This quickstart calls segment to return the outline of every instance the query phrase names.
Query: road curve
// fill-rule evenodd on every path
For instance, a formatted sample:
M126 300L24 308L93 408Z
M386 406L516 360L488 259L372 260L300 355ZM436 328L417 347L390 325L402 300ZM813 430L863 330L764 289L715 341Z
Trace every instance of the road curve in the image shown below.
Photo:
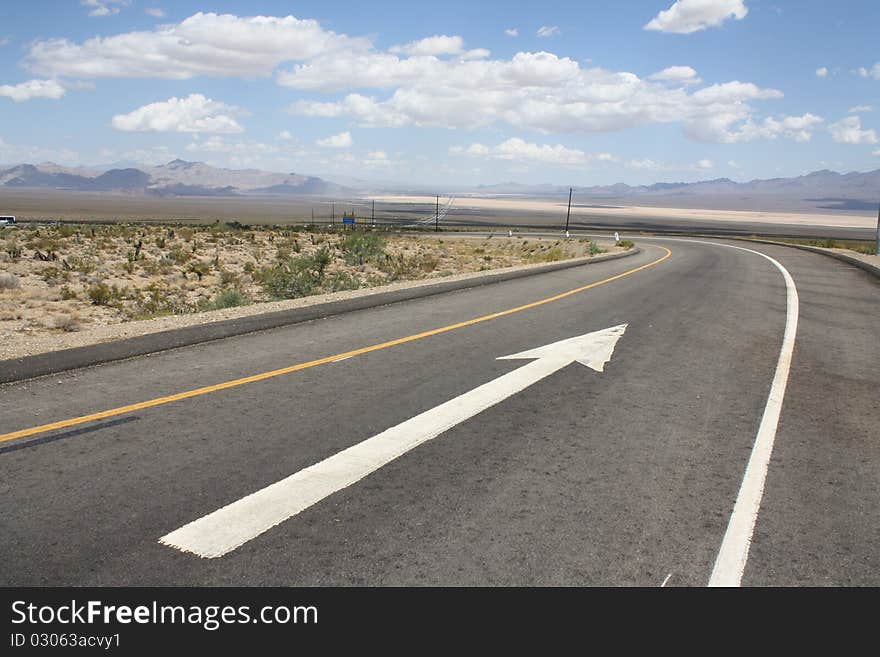
M585 288L547 303L432 335L242 385L0 443L0 486L3 496L0 585L397 585L706 585L733 510L775 373L786 322L786 284L776 267L758 255L717 245L643 238L643 253L630 258L387 306L0 387L0 434L256 375L456 324ZM878 388L878 283L862 271L814 254L760 244L753 248L778 260L792 274L800 296L800 318L788 384L742 584L749 585L880 584L880 460ZM628 325L603 373L573 363L459 424L217 559L203 559L158 543L169 532L522 366L499 357L624 323ZM661 259L666 247L672 256L639 272L617 276Z

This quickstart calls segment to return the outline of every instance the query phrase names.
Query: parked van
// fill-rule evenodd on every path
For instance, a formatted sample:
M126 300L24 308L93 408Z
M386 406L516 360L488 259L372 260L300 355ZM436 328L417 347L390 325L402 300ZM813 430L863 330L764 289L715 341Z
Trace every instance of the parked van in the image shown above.
M13 216L0 216L0 226L16 226L16 218Z

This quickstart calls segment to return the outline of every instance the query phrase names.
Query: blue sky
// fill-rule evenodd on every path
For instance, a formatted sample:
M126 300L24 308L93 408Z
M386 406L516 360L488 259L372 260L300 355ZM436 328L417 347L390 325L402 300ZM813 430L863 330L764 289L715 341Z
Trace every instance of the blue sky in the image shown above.
M880 53L876 37L880 8L877 0L829 2L814 0L635 0L624 2L356 2L104 0L2 0L0 16L0 163L55 161L67 165L132 161L155 164L179 157L216 165L401 182L457 185L509 181L579 185L729 178L740 180L797 175L824 168L843 171L880 169Z

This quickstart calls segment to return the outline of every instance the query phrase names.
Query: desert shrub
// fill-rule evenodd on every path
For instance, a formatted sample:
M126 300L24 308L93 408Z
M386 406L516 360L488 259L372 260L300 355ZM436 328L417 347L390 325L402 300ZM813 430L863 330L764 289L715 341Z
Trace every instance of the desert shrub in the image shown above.
M324 279L325 268L331 261L329 250L325 245L311 255L304 255L290 258L284 261L263 269L258 273L258 277L265 291L274 298L282 299L303 297L319 293Z
M145 319L173 314L181 314L192 312L195 308L187 302L183 293L179 290L175 291L157 283L152 283L143 290L136 291L135 302L129 313L130 319Z
M78 298L76 292L66 285L61 288L60 292L60 296L62 300L69 300Z
M22 253L22 249L14 238L13 238L7 242L5 247L5 251L9 258L11 262L15 262L21 257Z
M61 280L67 280L69 277L68 273L57 267L47 267L42 269L40 273L41 277L48 285L53 286L57 284Z
M235 273L231 271L220 269L220 283L224 288L237 286L239 282L239 276Z
M92 304L101 306L108 305L112 298L111 288L105 282L98 282L88 288L87 294Z
M168 255L169 258L173 260L177 264L182 265L189 261L192 257L191 253L186 252L181 245L177 244L172 247L172 248Z
M201 281L202 277L210 272L210 266L206 263L200 260L196 260L188 265L186 269L187 273L193 273L197 275L199 281Z
M54 328L62 330L66 332L74 332L79 330L79 325L75 317L68 315L60 315L55 317L53 322Z
M595 242L590 240L589 245L589 255L594 256L605 251Z
M344 271L337 271L328 275L323 286L326 290L332 292L357 289L361 286L358 278Z
M630 240L625 239L617 242L617 246L618 246L627 250L632 249L635 245L633 244L635 243Z
M16 275L9 273L0 273L0 290L15 289L19 287L20 283L19 279Z
M247 305L250 303L250 299L237 288L231 287L221 291L217 294L209 301L200 303L198 307L200 311L214 310L240 306Z
M86 256L71 256L68 261L70 268L74 271L84 274L92 273L96 268L96 262L92 257Z
M341 244L341 248L344 255L345 262L350 265L362 265L372 261L378 261L381 257L385 255L385 237L379 233L355 232L345 237Z

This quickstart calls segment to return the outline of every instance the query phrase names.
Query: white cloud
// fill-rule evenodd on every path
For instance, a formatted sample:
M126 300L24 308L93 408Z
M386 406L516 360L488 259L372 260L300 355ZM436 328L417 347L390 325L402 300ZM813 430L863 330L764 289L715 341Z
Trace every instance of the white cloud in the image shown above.
M696 169L701 170L709 170L714 168L714 163L709 159L700 159L696 164Z
M162 8L156 7L149 7L144 9L145 13L156 18L162 18L166 16L165 12Z
M660 168L660 165L656 162L650 159L644 158L646 159L635 159L631 160L628 164L629 167L638 170L652 170Z
M10 43L10 39L8 38L0 38L0 47L3 47L9 44Z
M559 34L560 30L559 26L541 26L536 33L537 36L543 38L548 38Z
M596 154L597 161L612 162L617 162L618 158L610 153L603 152Z
M80 0L80 4L89 9L88 16L99 17L108 16L118 14L121 8L126 7L130 5L130 0Z
M509 37L516 37L520 34L518 28L514 27L512 28L508 28L504 30L505 35Z
M295 139L293 135L287 130L282 130L279 134L279 138L286 141L294 140Z
M526 162L532 162L563 165L574 165L587 163L588 155L579 149L570 149L560 144L552 145L531 143L519 138L510 138L494 147L489 147L482 144L476 143L466 148L460 147L451 147L450 153L493 159Z
M870 77L880 80L880 62L876 62L870 69L864 67L860 67L857 71L860 76L865 78Z
M644 29L671 33L687 34L719 25L730 18L741 20L747 15L748 11L743 0L677 0L669 8L661 12L643 27Z
M858 106L851 107L848 111L849 114L865 113L874 111L874 107L870 105L856 105Z
M16 102L22 102L36 98L57 99L61 98L65 93L65 88L61 84L54 80L42 80L34 79L14 85L0 85L0 96L4 96L10 98Z
M825 78L827 77L829 72L828 68L823 66L816 69L815 73L817 77L821 78Z
M849 116L836 123L832 124L828 127L834 141L838 143L849 144L873 144L878 142L876 131L873 129L862 129L859 116Z
M706 141L734 141L728 132L754 118L750 101L781 98L780 90L760 88L751 83L734 81L689 92L682 86L695 86L696 71L688 67L671 67L655 75L668 79L642 79L632 73L582 67L577 61L548 52L519 52L510 59L444 60L427 56L402 58L390 53L370 51L316 58L277 75L279 85L331 93L350 91L340 99L328 102L314 99L300 100L289 107L292 113L320 117L350 117L363 127L433 126L451 128L473 128L503 122L516 128L550 132L605 132L654 123L683 123L689 136ZM390 95L365 94L353 89L391 89ZM669 84L674 77L686 84Z
M823 118L809 113L799 116L785 116L780 119L768 117L761 121L756 121L733 105L734 111L720 111L714 114L709 114L685 123L685 133L690 137L699 141L726 143L748 142L757 139L775 139L781 136L800 142L805 142L810 140L815 129L824 122Z
M392 163L389 159L386 152L381 150L377 150L368 153L366 157L361 160L363 164L368 167L384 167L391 166Z
M737 162L733 160L729 160L727 163L728 166L735 169L740 169L741 167Z
M436 35L411 42L401 46L393 46L388 50L393 53L404 53L413 56L427 56L454 55L462 53L464 49L464 42L461 36Z
M115 129L123 131L140 131L206 133L238 133L244 130L234 117L247 114L241 108L210 99L200 94L191 94L185 98L172 97L166 101L157 102L142 106L127 114L115 115L110 123Z
M354 39L325 30L315 20L301 20L294 17L242 17L209 13L197 13L177 24L161 25L150 31L130 32L107 37L95 37L78 44L62 38L33 42L23 64L31 70L49 76L65 76L83 78L108 77L149 77L175 79L188 79L198 75L226 77L245 77L268 76L281 62L303 60L342 50L350 52L370 47L367 39Z
M227 141L221 136L213 135L202 141L196 140L187 145L186 151L193 152L218 153L251 156L255 158L263 155L276 153L280 150L277 146L263 143L251 140L243 141Z
M316 144L323 147L334 148L347 148L351 146L353 142L350 132L343 132L338 134L330 136L326 138L316 140Z
M67 149L48 149L40 147L7 143L0 137L0 162L8 164L31 163L39 163L49 161L61 164L75 165L81 161L77 153Z
M691 66L671 66L649 76L649 79L684 84L695 84L701 82L700 78L697 76L697 72Z

